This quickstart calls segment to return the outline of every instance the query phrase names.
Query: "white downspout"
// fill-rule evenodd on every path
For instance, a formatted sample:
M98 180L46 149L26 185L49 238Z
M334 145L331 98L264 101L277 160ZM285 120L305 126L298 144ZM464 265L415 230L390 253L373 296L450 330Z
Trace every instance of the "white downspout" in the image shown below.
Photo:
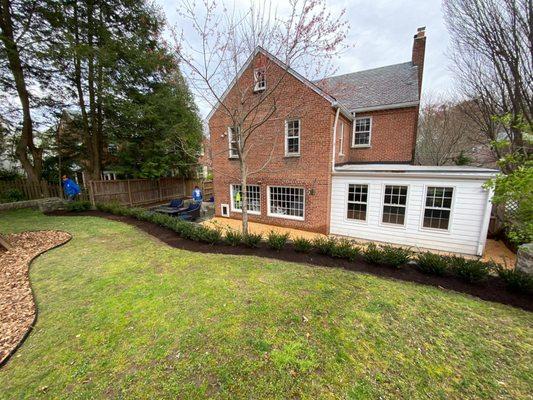
M340 113L340 108L338 105L337 108L334 124L333 137L333 144L332 165L332 172L336 171L335 170L335 166L336 148L336 133L339 115Z
M482 224L479 238L478 242L477 255L482 257L483 252L486 242L490 220L492 205L491 201L493 196L493 189L489 189L487 195L483 216Z

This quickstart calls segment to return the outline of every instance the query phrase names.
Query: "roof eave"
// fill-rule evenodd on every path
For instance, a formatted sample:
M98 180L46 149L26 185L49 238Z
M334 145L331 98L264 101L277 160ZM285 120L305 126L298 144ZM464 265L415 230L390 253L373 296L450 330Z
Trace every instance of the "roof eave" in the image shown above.
M351 113L357 113L375 111L393 109L404 108L417 107L419 106L419 102L417 99L417 101L397 103L391 104L364 107L353 109L350 110Z

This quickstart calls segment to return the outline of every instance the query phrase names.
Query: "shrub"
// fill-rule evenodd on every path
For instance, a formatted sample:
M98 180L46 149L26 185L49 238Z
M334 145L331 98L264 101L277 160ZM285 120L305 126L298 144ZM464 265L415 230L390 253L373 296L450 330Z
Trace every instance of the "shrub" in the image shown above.
M247 246L253 248L258 247L262 239L262 235L258 234L248 233L247 235L243 235L242 238L243 243Z
M222 240L222 232L220 229L207 227L206 226L196 225L194 231L194 239L202 242L212 244L216 244Z
M313 247L313 245L312 241L303 237L298 237L300 238L295 238L293 241L293 245L296 251L299 252L307 253L311 251Z
M332 255L332 250L336 243L334 238L322 237L318 237L313 240L313 245L317 250L320 253L326 255Z
M278 233L274 231L270 231L267 237L267 244L270 248L278 251L282 249L286 244L289 238L289 233L283 233L285 234Z
M362 254L365 261L372 264L381 264L382 260L382 253L379 247L374 243L369 243L363 251Z
M505 283L508 290L522 293L529 294L533 293L533 276L518 270L510 270L499 267L498 270L498 274Z
M480 261L481 260L472 260L466 259L463 257L453 256L448 258L448 262L451 273L455 276L469 283L479 282L485 279L489 276L490 271L494 268L493 264Z
M429 252L425 252L417 255L416 260L417 264L416 265L417 269L424 273L442 276L448 272L448 258L437 254Z
M333 245L330 251L331 257L344 258L348 259L352 261L356 259L359 254L359 248L355 247L351 241L347 239L342 239L338 240L334 240Z
M1 201L0 202L16 202L25 200L26 198L22 191L19 189L15 188L11 188L4 191L0 196Z
M243 240L243 237L240 231L230 229L228 230L227 230L225 235L224 240L228 245L233 246L237 246L241 244Z
M91 209L91 203L88 201L75 201L71 202L67 202L66 207L67 211L73 212L77 212L86 211Z
M397 268L407 263L410 259L412 252L408 249L396 247L389 245L382 245L381 248L381 264L392 267Z

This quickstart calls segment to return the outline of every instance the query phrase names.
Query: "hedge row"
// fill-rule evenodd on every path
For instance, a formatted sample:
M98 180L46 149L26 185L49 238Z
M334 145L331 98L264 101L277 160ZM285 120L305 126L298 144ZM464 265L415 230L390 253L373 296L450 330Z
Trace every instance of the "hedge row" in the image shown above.
M349 239L338 239L330 237L321 237L311 240L301 237L292 239L292 245L296 251L306 253L314 251L330 257L346 259L352 261L362 258L368 263L388 266L394 268L413 262L416 268L423 273L442 276L452 276L469 283L483 282L491 273L497 273L510 290L526 293L533 293L533 277L519 271L503 269L495 263L469 259L457 256L445 256L429 252L421 253L415 253L408 249L387 245L378 246L372 243L363 248L355 245ZM243 245L254 248L259 246L263 238L261 234L252 234L244 235L240 232L235 230L228 230L224 233L220 227L209 227L182 221L176 218L138 208L130 208L112 203L98 203L97 208L101 211L131 217L144 221L148 221L173 230L180 236L187 239L212 244L226 243L231 246ZM271 231L266 237L265 241L268 247L278 251L285 247L289 240L289 234L282 234ZM75 210L80 207L72 206Z

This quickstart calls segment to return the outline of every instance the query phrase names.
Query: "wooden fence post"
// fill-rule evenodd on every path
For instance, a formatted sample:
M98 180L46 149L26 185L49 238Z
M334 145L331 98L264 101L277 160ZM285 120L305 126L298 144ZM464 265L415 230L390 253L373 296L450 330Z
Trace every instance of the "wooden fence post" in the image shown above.
M161 185L160 178L158 178L157 182L159 198L159 200L161 203L163 199Z
M127 185L129 201L130 207L134 206L133 205L132 195L131 190L130 181L128 178L127 183Z

